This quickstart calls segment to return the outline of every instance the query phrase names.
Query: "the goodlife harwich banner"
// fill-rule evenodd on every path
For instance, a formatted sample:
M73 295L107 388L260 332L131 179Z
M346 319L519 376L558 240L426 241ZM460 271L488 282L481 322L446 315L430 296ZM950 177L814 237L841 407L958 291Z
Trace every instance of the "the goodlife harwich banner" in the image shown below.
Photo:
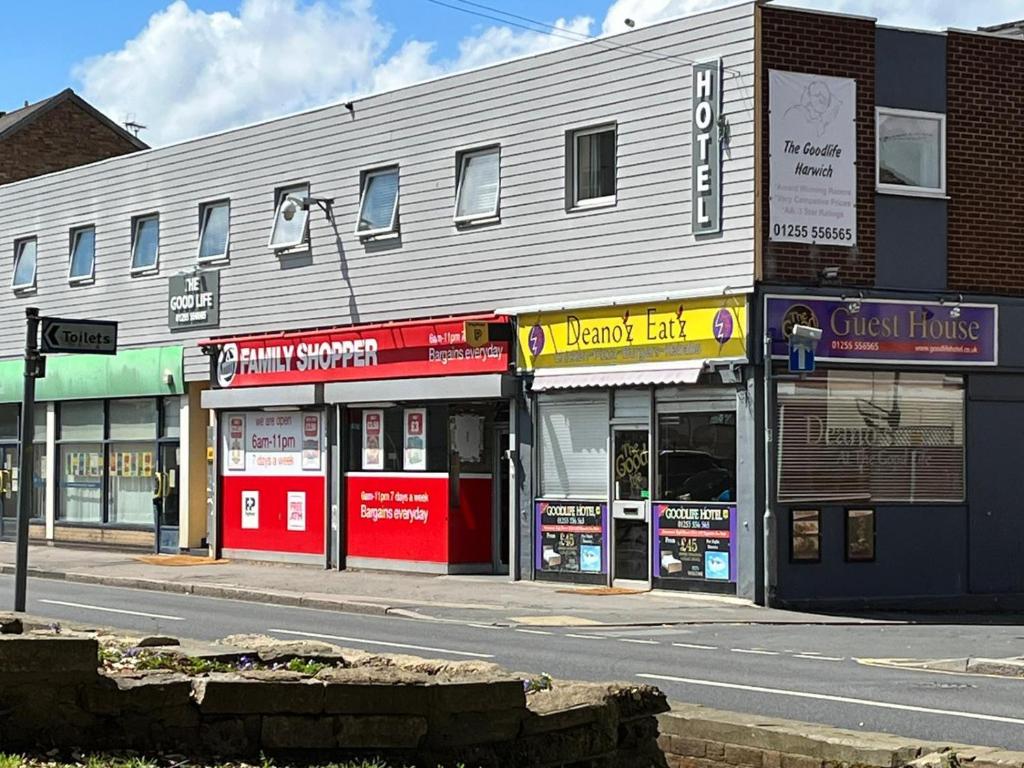
M769 237L771 241L847 246L856 245L856 83L854 79L770 70L769 75L769 167L770 211Z

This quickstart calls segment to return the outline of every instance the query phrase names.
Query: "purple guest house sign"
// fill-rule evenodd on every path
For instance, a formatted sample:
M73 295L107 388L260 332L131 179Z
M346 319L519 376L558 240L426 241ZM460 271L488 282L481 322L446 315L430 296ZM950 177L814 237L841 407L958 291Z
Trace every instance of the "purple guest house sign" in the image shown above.
M904 301L872 299L844 300L836 297L768 296L766 300L767 327L772 337L772 356L782 358L788 357L788 338L793 325L813 326L823 331L816 350L816 358L823 361L892 362L916 364L971 365L996 365L997 359L998 316L996 305Z

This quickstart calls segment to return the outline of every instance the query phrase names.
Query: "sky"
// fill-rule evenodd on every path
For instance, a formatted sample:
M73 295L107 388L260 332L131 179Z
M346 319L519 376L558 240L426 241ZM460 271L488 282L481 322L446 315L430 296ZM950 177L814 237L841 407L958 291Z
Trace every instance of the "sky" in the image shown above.
M627 17L638 26L735 2L731 0L130 0L51 0L25 3L18 0L0 0L0 15L5 33L0 55L0 109L8 111L71 87L117 122L131 120L147 126L139 137L155 146L412 83L421 80L569 44L593 36L625 32ZM1024 17L1022 0L786 0L785 4L875 17L883 24L926 29L973 28Z

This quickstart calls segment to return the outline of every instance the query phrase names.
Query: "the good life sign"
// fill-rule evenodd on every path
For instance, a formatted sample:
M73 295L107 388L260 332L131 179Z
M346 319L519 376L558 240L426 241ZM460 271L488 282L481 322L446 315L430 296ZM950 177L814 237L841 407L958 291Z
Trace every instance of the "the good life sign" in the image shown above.
M770 217L769 240L779 242L793 242L823 245L854 246L856 242L856 81L852 79L770 70L769 75L770 190Z
M691 187L692 231L695 236L717 233L721 231L721 140L719 122L721 110L721 59L694 63L692 70L691 156L692 160Z

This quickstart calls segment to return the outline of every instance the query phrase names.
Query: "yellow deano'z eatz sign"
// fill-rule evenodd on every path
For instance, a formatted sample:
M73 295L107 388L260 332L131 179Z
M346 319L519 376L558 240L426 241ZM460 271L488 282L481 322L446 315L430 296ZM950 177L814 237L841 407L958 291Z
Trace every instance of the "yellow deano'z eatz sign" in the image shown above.
M713 297L688 300L527 314L518 317L518 365L521 371L542 368L570 368L603 365L650 363L702 359L737 359L746 357L746 336L747 310L745 297Z

